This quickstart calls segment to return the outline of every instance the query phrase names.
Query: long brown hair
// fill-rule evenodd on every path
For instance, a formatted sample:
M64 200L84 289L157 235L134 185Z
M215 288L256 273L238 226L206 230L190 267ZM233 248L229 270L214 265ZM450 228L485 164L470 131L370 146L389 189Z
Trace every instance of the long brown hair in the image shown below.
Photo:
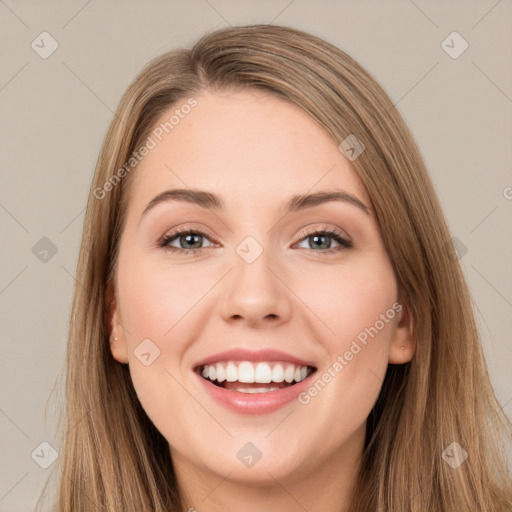
M118 243L123 228L131 178L137 167L118 173L147 138L159 116L207 89L224 91L257 88L299 106L326 130L337 145L353 134L364 143L365 149L352 164L369 193L396 277L401 299L412 311L416 349L412 361L402 365L389 365L379 398L368 419L366 441L349 510L365 512L408 512L476 510L503 512L512 510L512 487L503 442L512 440L512 425L502 411L492 389L474 317L470 294L454 251L447 226L419 150L397 109L375 79L345 52L308 33L282 26L252 25L224 29L205 35L190 49L173 50L151 61L126 90L107 132L92 180L77 268L68 342L66 385L66 406L59 463L58 511L182 511L182 503L167 442L147 417L135 393L128 367L113 359L109 347L109 292L115 284ZM446 462L443 454L456 441L469 456L457 469Z

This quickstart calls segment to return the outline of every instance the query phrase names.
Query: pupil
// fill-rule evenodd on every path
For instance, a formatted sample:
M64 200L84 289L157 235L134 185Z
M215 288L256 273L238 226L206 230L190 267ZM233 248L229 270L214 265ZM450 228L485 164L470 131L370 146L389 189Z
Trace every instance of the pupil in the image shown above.
M319 239L323 239L325 240L331 238L325 235L313 235L309 238L314 238L312 239L316 241L315 242ZM324 244L320 243L320 245L325 245L328 247L322 247L325 248L330 248L330 243L325 242L327 243ZM317 246L318 248L318 245Z
M182 236L182 240L184 237L185 241L185 244L188 244L190 239L194 237L201 237L201 235L189 234ZM200 247L200 243L199 241L199 245ZM193 242L192 244L194 245Z
M329 249L331 245L329 241L330 237L326 235L313 235L308 238L313 239L313 244L317 246L322 248ZM181 239L185 239L185 244L191 243L195 248L200 247L201 243L202 235L192 234L182 235ZM195 244L191 241L194 237L198 239Z

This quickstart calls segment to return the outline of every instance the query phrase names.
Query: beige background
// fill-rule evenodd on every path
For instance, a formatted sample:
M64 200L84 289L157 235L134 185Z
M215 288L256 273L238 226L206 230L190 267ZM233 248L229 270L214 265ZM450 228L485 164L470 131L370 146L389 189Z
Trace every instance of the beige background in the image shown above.
M0 215L2 242L0 269L0 304L2 332L0 358L0 511L32 511L42 485L52 470L41 468L30 456L41 443L55 441L55 411L62 397L62 382L56 379L63 373L68 319L83 218L91 178L104 133L125 88L147 61L169 49L190 44L205 32L229 25L273 22L309 31L346 50L379 80L405 118L420 147L441 200L453 236L457 238L463 267L471 288L493 385L506 413L512 417L512 187L512 90L512 3L508 1L338 1L286 0L239 2L232 0L150 1L31 1L0 0L1 73L0 77L1 161ZM440 45L455 30L470 44L466 51L454 60ZM56 51L44 60L30 45L45 30L59 43ZM58 251L44 263L31 250L42 237L49 238ZM460 42L453 42L454 51L460 48Z

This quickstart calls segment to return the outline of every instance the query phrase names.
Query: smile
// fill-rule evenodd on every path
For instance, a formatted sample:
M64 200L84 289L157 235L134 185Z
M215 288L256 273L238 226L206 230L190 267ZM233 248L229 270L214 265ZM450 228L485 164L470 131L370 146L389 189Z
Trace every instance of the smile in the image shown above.
M255 363L247 361L225 361L200 366L196 370L202 377L217 386L233 391L248 393L264 393L277 390L291 386L302 381L315 371L314 367L299 365L282 361L263 362ZM270 384L265 386L260 384Z
M299 365L282 361L264 362L234 361L226 361L197 366L194 370L200 386L210 399L229 410L238 414L250 415L271 413L297 400L299 395L310 386L313 374L317 371L316 367L305 365Z

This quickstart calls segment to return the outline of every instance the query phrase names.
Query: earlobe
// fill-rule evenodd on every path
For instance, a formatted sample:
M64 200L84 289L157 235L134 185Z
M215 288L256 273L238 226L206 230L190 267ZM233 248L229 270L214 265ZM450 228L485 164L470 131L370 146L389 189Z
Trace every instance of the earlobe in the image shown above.
M110 349L113 356L115 360L123 364L127 364L128 362L126 346L126 343L118 338L111 335L110 340Z
M389 364L403 364L410 361L414 354L416 346L414 336L413 321L413 317L410 306L404 303L402 309L397 317L389 353Z
M113 293L109 292L107 295L108 321L107 323L109 331L110 347L111 352L114 359L121 363L126 364L128 363L127 347L123 329L120 320L120 313L117 301Z

